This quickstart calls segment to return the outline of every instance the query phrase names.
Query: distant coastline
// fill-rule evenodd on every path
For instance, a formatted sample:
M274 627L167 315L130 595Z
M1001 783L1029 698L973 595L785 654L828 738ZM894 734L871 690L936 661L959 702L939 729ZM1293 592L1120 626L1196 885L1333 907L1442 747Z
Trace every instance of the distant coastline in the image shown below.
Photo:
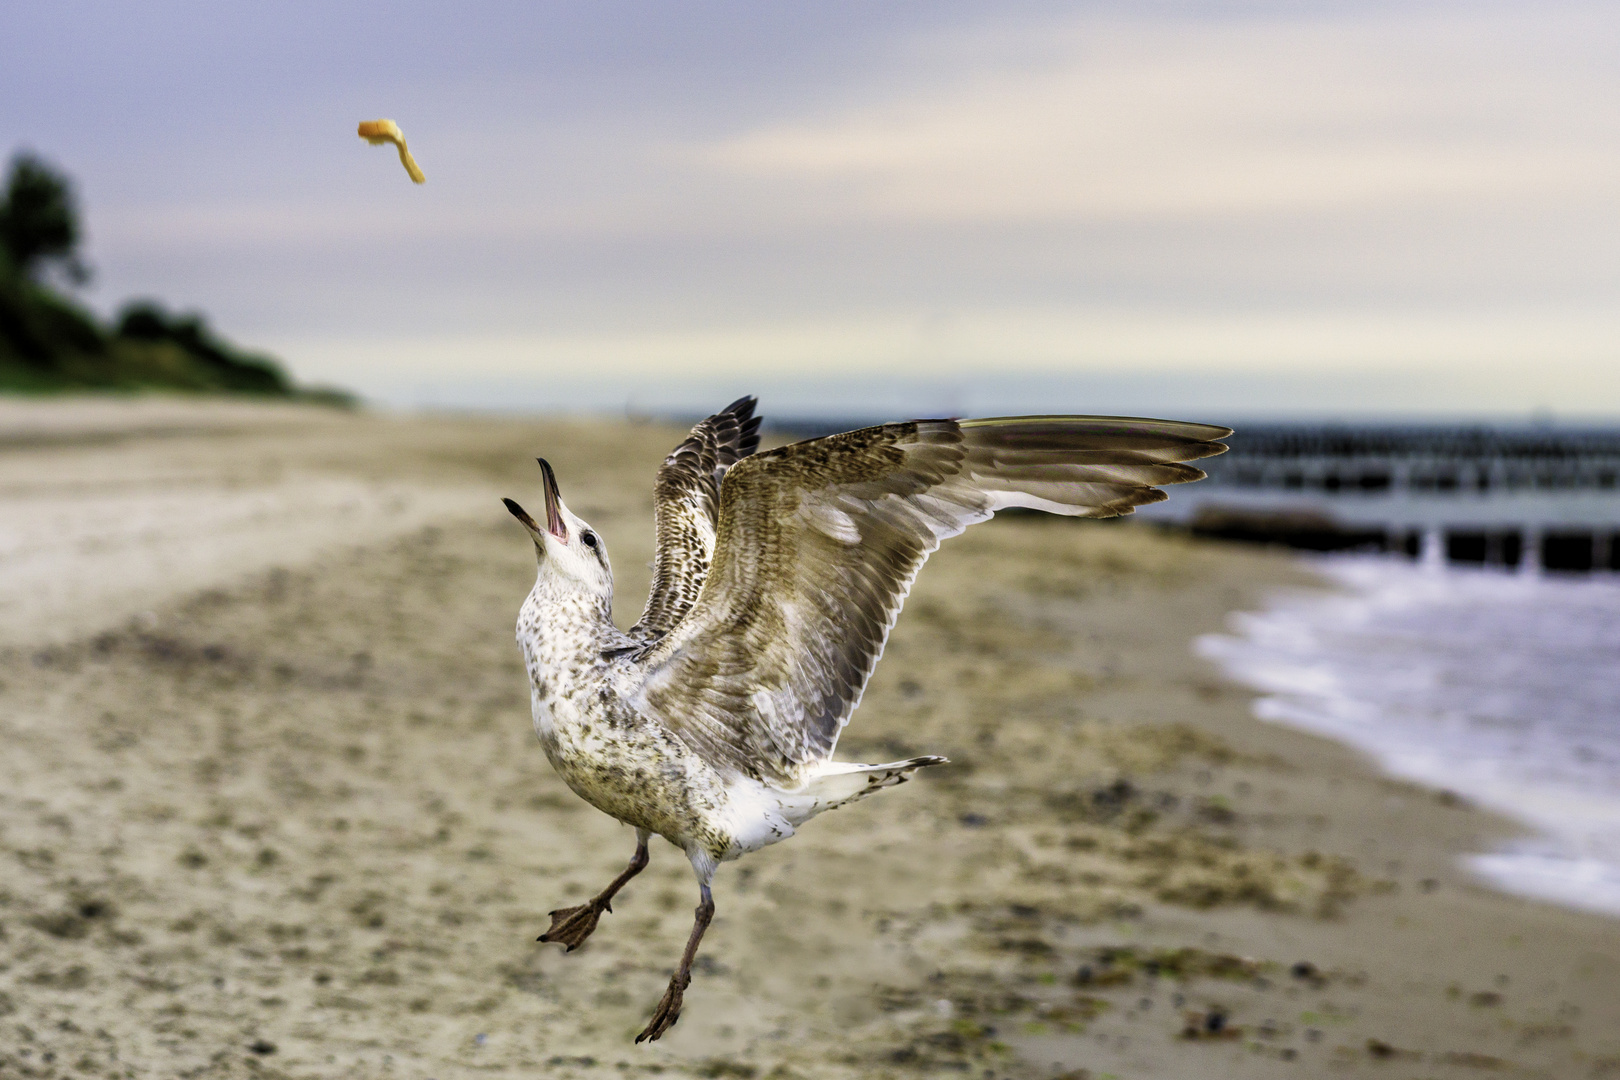
M172 315L152 301L128 305L115 325L105 327L90 312L57 292L16 275L0 275L0 393L38 395L91 391L124 393L151 390L235 394L299 400L348 407L356 405L355 397L342 390L298 387L272 358L240 349L216 335L200 315Z
M90 273L77 252L81 229L72 181L37 156L21 152L13 158L0 207L0 393L40 395L84 391L123 392L158 390L249 395L352 407L358 400L345 390L298 387L272 357L242 349L217 334L199 313L172 313L156 300L131 300L109 325L51 281L55 277L75 286L87 281Z

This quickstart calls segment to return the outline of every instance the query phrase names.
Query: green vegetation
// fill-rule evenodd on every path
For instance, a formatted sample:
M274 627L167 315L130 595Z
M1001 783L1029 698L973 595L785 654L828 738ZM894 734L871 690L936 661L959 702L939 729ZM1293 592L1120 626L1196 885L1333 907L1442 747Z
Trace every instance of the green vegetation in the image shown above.
M92 312L50 283L54 275L75 286L90 276L77 251L81 233L71 181L38 157L22 152L13 159L0 210L0 392L166 389L295 398L349 406L354 400L342 391L299 389L270 357L241 350L214 334L200 314L171 315L153 300L134 301L124 307L114 326L104 326Z

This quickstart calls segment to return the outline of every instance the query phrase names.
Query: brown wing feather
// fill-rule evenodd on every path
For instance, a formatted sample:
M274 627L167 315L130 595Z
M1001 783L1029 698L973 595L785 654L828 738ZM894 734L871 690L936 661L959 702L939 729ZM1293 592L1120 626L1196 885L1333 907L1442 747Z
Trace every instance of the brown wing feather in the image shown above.
M839 733L857 704L918 569L942 540L1008 506L1030 507L1072 516L1111 517L1165 497L1154 485L1188 482L1205 474L1183 462L1224 452L1225 428L1165 421L1103 417L1027 417L891 424L805 442L756 455L729 471L721 485L717 547L708 578L686 618L646 655L641 703L709 761L781 784L797 783L805 767L830 757Z
M697 424L661 465L655 484L655 558L651 588L646 606L628 635L639 642L653 642L678 623L698 597L713 556L718 518L720 482L727 471L740 460L754 453L758 446L760 418L753 415L756 398L744 397Z

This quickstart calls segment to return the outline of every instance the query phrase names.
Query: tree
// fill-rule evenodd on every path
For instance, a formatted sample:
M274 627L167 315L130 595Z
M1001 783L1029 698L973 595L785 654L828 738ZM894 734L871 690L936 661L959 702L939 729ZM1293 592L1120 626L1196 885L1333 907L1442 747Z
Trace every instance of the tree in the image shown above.
M81 236L77 203L72 184L68 177L34 154L23 151L12 159L4 200L0 205L0 248L15 271L35 279L48 263L56 263L71 282L81 284L89 279L89 271L78 255L77 249Z

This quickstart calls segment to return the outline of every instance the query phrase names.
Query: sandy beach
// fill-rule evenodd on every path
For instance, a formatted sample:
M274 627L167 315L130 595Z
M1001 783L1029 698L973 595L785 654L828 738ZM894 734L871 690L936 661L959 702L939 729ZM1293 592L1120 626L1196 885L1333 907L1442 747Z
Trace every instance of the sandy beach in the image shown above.
M954 764L808 825L796 838L721 869L717 912L679 1025L657 1045L633 1046L683 945L697 893L683 855L661 841L588 945L572 955L535 942L551 909L596 891L629 859L634 834L580 801L552 773L534 738L512 620L534 574L532 547L497 499L535 500L538 453L553 461L569 505L601 531L615 562L621 623L632 622L647 588L653 469L681 433L658 425L478 417L384 418L299 408L154 401L4 403L0 417L0 1077L690 1077L799 1078L1620 1077L1620 922L1502 895L1471 881L1455 864L1516 830L1455 796L1384 778L1353 750L1252 718L1251 697L1194 654L1190 643L1275 589L1323 587L1286 554L1188 540L1137 525L1006 516L952 541L925 567L838 756L866 761L941 752Z

